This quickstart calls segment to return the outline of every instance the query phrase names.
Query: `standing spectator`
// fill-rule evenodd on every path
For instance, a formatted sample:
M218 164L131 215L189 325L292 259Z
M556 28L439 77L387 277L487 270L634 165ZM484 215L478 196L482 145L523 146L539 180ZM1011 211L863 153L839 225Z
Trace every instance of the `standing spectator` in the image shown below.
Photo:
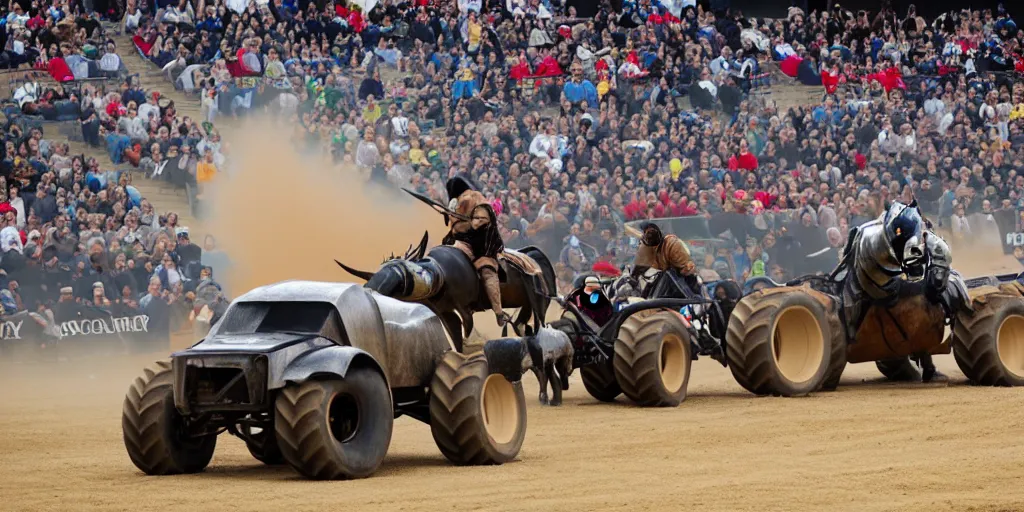
M150 351L164 351L170 349L170 318L171 310L170 305L175 299L168 290L162 288L160 278L154 276L149 281L146 294L139 302L139 308L141 312L149 317L147 342L145 346Z
M181 228L177 235L177 244L176 251L179 257L179 265L185 275L189 279L197 279L203 258L202 249L197 245L191 243L188 228Z

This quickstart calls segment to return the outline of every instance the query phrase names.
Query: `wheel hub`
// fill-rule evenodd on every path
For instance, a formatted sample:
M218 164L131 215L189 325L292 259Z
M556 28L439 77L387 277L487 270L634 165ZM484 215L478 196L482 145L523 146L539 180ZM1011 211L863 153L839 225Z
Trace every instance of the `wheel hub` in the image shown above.
M817 371L824 356L824 338L820 327L812 312L801 306L787 308L780 312L776 320L772 336L772 351L778 370L787 379L796 383L802 383L812 378Z
M502 376L497 374L492 374L486 378L481 390L481 411L484 425L489 436L498 444L505 444L512 441L516 433L520 413L517 406L517 398L513 385Z
M997 351L1001 362L1006 370L1018 377L1024 378L1024 317L1017 315L1012 315L1004 319L997 332Z
M360 422L360 418L358 401L350 395L344 394L336 394L331 400L328 409L328 425L332 435L338 442L343 443L350 441L358 431Z

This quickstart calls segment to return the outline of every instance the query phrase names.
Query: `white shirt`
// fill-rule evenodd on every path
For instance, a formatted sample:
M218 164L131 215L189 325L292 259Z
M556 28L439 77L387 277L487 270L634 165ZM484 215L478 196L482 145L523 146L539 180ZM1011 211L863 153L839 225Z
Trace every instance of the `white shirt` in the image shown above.
M708 91L712 96L717 98L717 86L712 82L707 80L703 80L697 83L702 88Z
M158 106L151 104L147 102L147 103L138 106L137 114L139 118L141 118L144 123L148 123L150 120L150 114L152 114L153 118L159 118L160 114L160 110Z
M100 69L104 71L118 71L120 67L120 59L118 55L113 53L107 53L100 59L99 64Z
M398 137L403 138L408 137L408 130L409 120L403 115L399 114L398 116L391 119L391 122L393 130L393 134Z
M551 151L554 146L553 142L550 137L545 134L538 134L530 144L529 153L537 157L544 158L551 158Z
M790 56L798 55L793 48L789 43L784 43L775 46L775 51L784 59Z
M16 209L17 226L20 228L24 228L26 222L25 207L22 197L16 197L10 200L9 202L12 208Z

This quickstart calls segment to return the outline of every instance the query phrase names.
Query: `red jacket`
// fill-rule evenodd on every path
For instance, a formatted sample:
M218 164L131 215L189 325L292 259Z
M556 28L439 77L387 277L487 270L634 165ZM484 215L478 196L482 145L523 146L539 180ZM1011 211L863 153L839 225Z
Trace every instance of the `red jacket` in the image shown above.
M520 63L512 67L509 73L511 78L514 80L520 80L529 77L531 74L530 68L526 62L520 62Z
M646 204L637 200L635 200L624 206L624 212L628 220L636 220L644 218L646 215Z
M654 213L655 217L659 218L663 218L667 217L671 214L671 210L667 208L663 203L660 202L655 205L654 209Z
M551 56L546 56L538 66L533 76L536 77L551 77L560 76L564 73L555 58Z
M757 158L751 153L747 152L731 156L728 162L728 168L733 171L741 169L751 171L757 169L759 164Z
M74 76L63 58L57 57L50 60L47 68L50 75L58 82L74 81Z
M364 30L366 25L360 12L354 10L349 13L347 21L349 25L356 33L360 33Z
M690 207L688 203L685 198L679 203L679 211L678 216L694 216L698 214L697 210Z
M823 70L821 73L821 77L822 83L825 88L827 94L833 94L836 92L839 81L838 75L832 75L828 70Z

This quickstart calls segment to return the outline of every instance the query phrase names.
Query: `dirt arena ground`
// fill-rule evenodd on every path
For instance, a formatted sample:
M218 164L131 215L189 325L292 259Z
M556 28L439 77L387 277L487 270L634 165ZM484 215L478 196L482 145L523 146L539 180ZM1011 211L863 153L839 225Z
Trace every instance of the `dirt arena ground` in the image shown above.
M997 511L1024 510L1024 389L996 389L967 386L950 357L942 357L941 368L954 377L949 387L881 384L872 365L850 367L839 391L800 399L758 398L745 393L726 371L711 360L696 362L687 401L675 409L640 409L624 403L600 404L587 396L575 374L562 408L540 407L536 402L536 381L525 380L529 404L528 437L518 460L505 466L460 468L449 465L433 444L428 427L408 418L397 419L391 449L380 472L367 480L340 482L308 482L285 467L266 467L251 458L240 440L223 435L209 470L195 476L145 477L129 461L121 440L120 411L124 392L147 358L62 364L58 366L0 365L0 510L22 511L89 510L326 510L605 510L824 511L952 510Z

